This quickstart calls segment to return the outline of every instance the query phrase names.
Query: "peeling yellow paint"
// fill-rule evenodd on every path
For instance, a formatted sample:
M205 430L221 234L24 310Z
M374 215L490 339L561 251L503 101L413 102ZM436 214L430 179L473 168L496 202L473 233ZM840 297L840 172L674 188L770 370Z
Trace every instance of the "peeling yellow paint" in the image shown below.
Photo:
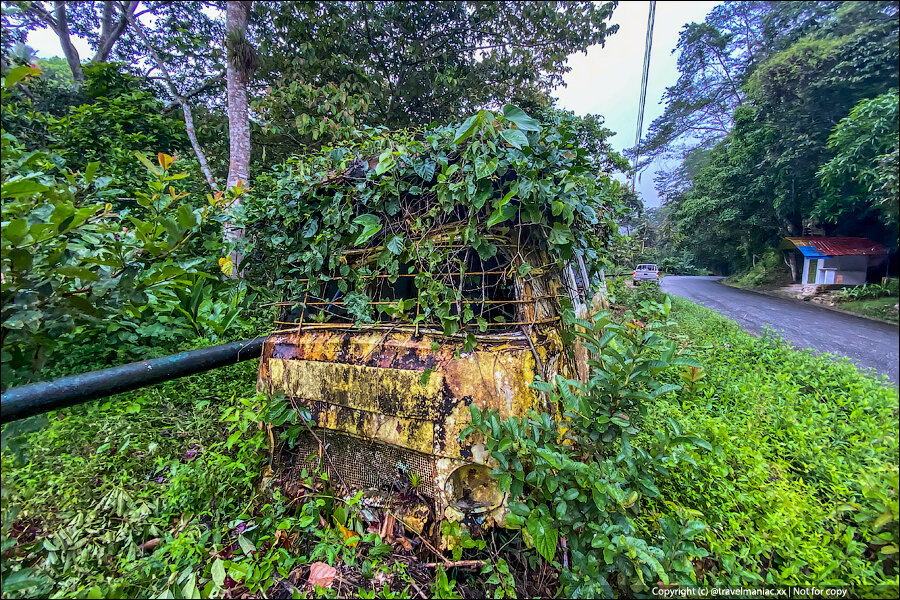
M314 427L424 455L419 464L433 471L428 488L434 495L433 514L459 520L470 519L474 510L462 510L458 504L483 508L477 523L502 522L506 509L484 467L470 467L466 465L495 466L478 433L463 441L461 433L470 423L470 406L498 411L500 419L525 416L528 410L556 414L556 407L542 394L529 387L537 376L552 381L558 373L567 378L586 377L587 352L578 344L572 346L575 362L569 358L558 330L552 326L480 336L475 350L460 354L463 340L429 332L417 334L410 330L315 329L279 332L267 338L260 363L258 389L269 394L281 392L294 404L309 409ZM564 291L560 280L545 276L516 281L517 294L524 297L548 297ZM537 320L557 314L552 300L517 305L522 320ZM595 297L577 307L581 317L602 307L606 297ZM428 515L414 511L406 525L421 532ZM461 477L470 482L467 500L461 503Z

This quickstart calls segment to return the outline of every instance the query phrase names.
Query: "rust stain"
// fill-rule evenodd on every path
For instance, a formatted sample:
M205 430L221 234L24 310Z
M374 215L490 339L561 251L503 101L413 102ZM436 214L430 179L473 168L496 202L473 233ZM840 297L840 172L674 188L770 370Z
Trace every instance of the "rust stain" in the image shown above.
M523 417L529 409L555 415L558 408L529 386L537 376L550 381L558 374L568 378L586 379L588 352L578 343L566 348L556 327L534 327L519 333L480 336L475 350L461 354L462 340L431 333L326 329L278 332L267 338L259 368L258 390L270 394L282 391L291 402L309 409L314 427L427 455L433 468L434 512L441 518L477 521L476 526L502 521L507 510L489 484L488 469L471 465L495 466L478 434L462 440L461 432L470 424L470 405L498 411L500 418ZM559 278L539 276L515 279L518 297L544 297L566 292ZM518 305L520 319L530 321L554 315L557 307L549 301ZM576 311L581 318L608 306L605 296L599 295L576 306ZM406 524L415 530L423 528L427 515L419 510ZM465 503L488 508L476 517L465 509ZM532 264L545 264L529 258Z

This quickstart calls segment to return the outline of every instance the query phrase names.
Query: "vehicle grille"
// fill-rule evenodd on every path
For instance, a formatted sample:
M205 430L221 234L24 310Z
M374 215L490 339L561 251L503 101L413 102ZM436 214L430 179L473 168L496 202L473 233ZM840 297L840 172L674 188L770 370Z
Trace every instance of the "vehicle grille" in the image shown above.
M347 435L318 429L314 432L324 444L329 460L323 460L325 469L331 481L340 486L347 486L349 493L368 488L388 492L398 492L408 488L411 474L417 474L421 481L418 490L422 495L435 498L436 492L434 483L435 473L433 459L427 455L386 444L363 440ZM300 434L293 449L283 448L281 459L284 483L289 489L292 482L300 479L304 468L312 475L320 465L319 448L316 439L307 431Z

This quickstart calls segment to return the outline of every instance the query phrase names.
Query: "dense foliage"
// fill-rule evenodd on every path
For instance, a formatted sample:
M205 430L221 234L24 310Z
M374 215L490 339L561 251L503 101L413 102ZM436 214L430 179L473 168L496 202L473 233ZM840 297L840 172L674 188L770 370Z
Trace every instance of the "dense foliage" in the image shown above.
M575 333L593 356L591 378L585 383L557 376L554 382L536 381L532 386L543 392L559 407L558 421L549 414L530 411L525 418L500 421L495 412L482 412L473 404L471 430L483 434L485 448L498 463L493 473L510 497L510 513L506 519L507 526L521 530L527 546L535 548L546 561L564 564L560 577L562 595L571 598L606 597L648 592L660 580L664 585L697 583L690 560L708 555L692 541L706 528L702 521L671 514L662 521L666 535L657 540L643 536L634 521L648 499L661 496L654 480L657 474L669 475L668 467L683 461L696 465L693 456L699 448L712 449L704 440L683 433L677 423L655 429L652 444L632 445L652 404L664 395L681 389L679 385L659 381L662 373L676 366L699 368L701 364L655 332L669 321L670 299L661 304L649 298L641 303L637 317L622 323L613 323L608 312L595 315L590 321L574 319Z
M577 125L563 115L554 122L540 123L515 106L507 105L498 113L482 110L457 127L436 128L417 135L376 130L359 135L355 144L344 144L307 157L296 157L268 177L261 177L243 207L252 257L248 269L278 286L286 284L289 298L300 301L307 286L318 297L330 279L338 276L337 289L351 315L362 322L378 318L366 287L372 275L386 274L392 284L402 272L415 274L416 297L420 311L413 322L440 323L450 335L477 319L471 310L458 311L461 289L443 272L471 270L469 247L485 265L498 254L498 246L508 240L545 251L550 260L562 263L577 255L598 269L613 222L617 185L607 176L597 177L601 161L609 159L580 148ZM372 257L361 262L348 260L342 251L371 248ZM516 267L521 276L545 265L525 262Z
M727 272L746 268L784 235L800 235L808 225L819 226L828 234L869 237L897 250L896 181L898 50L897 2L825 2L779 3L737 2L715 8L703 24L687 25L679 41L681 78L668 92L666 113L654 125L642 151L652 156L673 152L684 159L681 166L661 176L657 185L670 207L667 243L675 249L689 251L708 267Z
M339 502L326 483L312 472L299 502L283 498L271 486L269 430L257 422L301 422L280 402L269 403L253 394L257 367L251 362L52 414L26 444L3 450L3 583L6 596L157 596L195 598L218 594L291 594L294 587L311 596L407 597L422 592L436 597L552 595L557 569L568 594L599 594L608 589L632 594L655 583L661 569L672 583L710 585L850 585L856 594L883 598L897 588L897 393L843 361L791 349L769 334L756 339L713 312L676 299L668 306L653 288L630 289L614 281L615 314L597 320L611 328L592 382L582 391L565 382L545 388L575 410L563 435L541 415L502 424L483 412L480 427L495 437L501 474L520 497L511 505L523 531L498 531L480 543L448 529L445 534L459 537L451 557L486 561L481 570L416 571L399 543L391 547L375 533L367 533L359 512ZM306 582L310 564L318 560L339 567L341 583L317 593ZM95 364L97 352L81 349L60 360L55 375ZM664 366L650 358L675 341L674 358L688 353L703 365ZM623 376L633 367L644 383L634 385ZM622 411L609 409L616 397L630 404ZM633 306L637 314L621 315L621 303Z
M154 163L139 153L130 158L150 176L144 191L135 191L133 202L122 203L123 190L117 188L112 176L101 174L101 161L74 162L84 170L73 170L65 158L49 150L26 150L16 137L4 130L2 141L2 320L1 324L3 387L33 376L62 344L101 331L111 343L139 344L148 339L175 339L192 333L207 334L203 319L219 335L233 323L242 292L236 288L223 295L205 294L207 313L201 316L199 300L194 308L188 296L199 288L209 292L203 279L216 272L215 261L222 247L217 225L226 195L191 203L176 187L186 176L173 171L174 158L161 152ZM17 67L4 78L4 99L12 86L33 71L28 67Z

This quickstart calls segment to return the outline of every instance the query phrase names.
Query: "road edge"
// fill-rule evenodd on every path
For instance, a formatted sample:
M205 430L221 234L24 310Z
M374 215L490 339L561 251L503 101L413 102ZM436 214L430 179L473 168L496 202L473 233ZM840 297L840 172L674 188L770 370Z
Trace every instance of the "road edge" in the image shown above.
M785 295L783 295L768 291L740 287L724 283L724 279L718 279L715 283L735 289L769 297L778 298L796 303L802 305L808 306L812 305L826 310L858 318L863 320L886 324L894 327L900 329L900 324L876 318L863 316L853 312L825 305L802 300Z

